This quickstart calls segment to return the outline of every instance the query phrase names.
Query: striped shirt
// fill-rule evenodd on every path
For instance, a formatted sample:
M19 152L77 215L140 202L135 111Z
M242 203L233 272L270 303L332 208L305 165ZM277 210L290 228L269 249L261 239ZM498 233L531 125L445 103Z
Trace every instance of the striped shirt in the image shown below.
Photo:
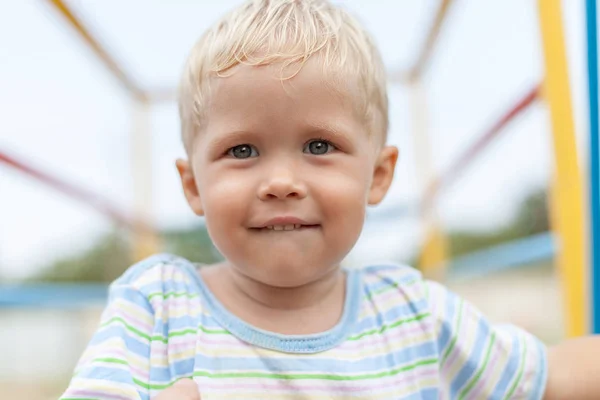
M346 296L343 315L335 327L325 332L308 335L282 335L255 328L233 315L211 294L198 272L195 264L173 255L159 254L135 265L110 286L108 305L102 315L101 324L78 363L72 381L61 399L150 399L182 377L193 377L204 400L223 399L542 399L547 372L545 347L531 335L514 327L492 325L473 307L437 283L425 281L416 270L404 266L380 265L347 271Z

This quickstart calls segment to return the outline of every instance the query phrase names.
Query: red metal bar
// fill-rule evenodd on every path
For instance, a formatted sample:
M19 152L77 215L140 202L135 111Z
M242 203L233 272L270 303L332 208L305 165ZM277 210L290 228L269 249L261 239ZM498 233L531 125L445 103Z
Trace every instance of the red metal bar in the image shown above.
M433 204L443 188L447 187L454 182L457 178L473 161L479 154L489 146L492 142L512 120L531 106L540 95L541 83L531 89L493 125L485 132L463 153L458 158L443 175L443 176L432 183L426 192L424 203L425 210Z
M135 220L126 216L110 203L110 202L91 192L84 190L34 168L0 150L0 162L1 162L39 181L68 196L96 209L97 210L119 224L134 231L144 231L151 232L153 231L147 223Z

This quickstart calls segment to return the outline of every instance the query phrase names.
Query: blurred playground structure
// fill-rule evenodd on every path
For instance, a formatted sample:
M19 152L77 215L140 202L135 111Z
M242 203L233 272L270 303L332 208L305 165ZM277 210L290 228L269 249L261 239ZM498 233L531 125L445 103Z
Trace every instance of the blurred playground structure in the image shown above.
M426 183L420 191L418 204L389 207L379 214L373 213L372 224L391 224L403 219L417 220L419 225L418 264L425 275L441 281L476 304L493 319L522 325L550 344L562 338L600 331L600 261L593 250L600 248L600 219L598 133L596 14L595 0L586 0L589 116L586 127L589 131L587 160L578 148L568 61L560 0L529 0L537 7L544 74L496 117L470 137L471 143L461 148L442 172L436 166L430 129L435 117L430 108L429 71L442 35L453 22L448 17L459 1L437 0L423 41L410 68L390 71L390 88L401 86L409 93L410 131L417 181ZM544 105L553 171L549 183L549 218L552 229L452 258L448 234L440 216L439 206L443 198L462 176L484 159L491 146L509 131L510 124L540 103ZM0 343L11 343L0 350L0 385L11 393L10 398L44 399L56 398L66 383L76 360L95 328L106 294L106 283L13 283L0 285ZM0 166L22 175L29 185L40 185L63 194L65 201L79 202L113 223L129 236L131 260L137 260L166 249L155 218L153 161L157 148L151 141L152 107L173 103L175 96L173 88L154 90L144 88L75 11L74 1L48 0L35 5L50 13L86 46L94 61L104 67L134 104L130 133L131 154L129 160L132 182L128 211L116 205L106 193L101 195L81 185L70 183L69 177L56 175L26 158L9 153L0 146ZM45 377L32 385L31 376ZM510 163L509 153L505 162Z

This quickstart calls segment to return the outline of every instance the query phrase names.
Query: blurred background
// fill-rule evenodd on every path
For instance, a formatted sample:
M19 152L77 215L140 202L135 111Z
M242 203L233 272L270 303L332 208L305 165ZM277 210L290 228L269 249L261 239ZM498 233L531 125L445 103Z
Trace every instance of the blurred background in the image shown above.
M56 399L67 384L74 365L96 327L108 284L137 259L155 251L175 253L201 263L219 260L202 222L186 206L174 162L185 154L180 139L175 90L187 52L210 23L241 1L75 0L0 0L0 389L4 399ZM401 156L392 190L382 205L369 211L364 233L345 263L352 268L382 260L410 263L469 299L496 321L515 323L552 344L570 334L567 319L574 303L565 303L565 274L556 261L562 231L557 233L551 195L556 169L551 112L539 86L547 69L539 7L543 0L453 0L338 0L366 25L378 44L388 68L391 128L388 141L400 148ZM586 62L585 1L563 0L561 5L568 87L573 114L569 159L581 168L581 182L586 178L589 118ZM581 201L586 196L584 188L572 186Z

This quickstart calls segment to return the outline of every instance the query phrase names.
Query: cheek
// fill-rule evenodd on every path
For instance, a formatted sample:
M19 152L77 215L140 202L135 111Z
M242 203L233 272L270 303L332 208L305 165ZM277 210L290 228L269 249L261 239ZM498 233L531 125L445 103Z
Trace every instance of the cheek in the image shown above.
M231 224L237 222L239 225L240 217L244 215L248 207L248 196L252 195L252 187L248 178L243 174L225 174L214 171L207 170L206 174L206 178L201 180L198 185L205 214L205 218L208 230L213 230L216 235L220 230Z
M365 215L369 185L370 183L369 176L366 172L367 168L360 165L348 165L344 168L338 168L332 171L322 171L315 182L318 187L314 192L319 197L319 201L324 209L325 217L331 221L336 221L335 226L343 233L345 232L355 234L361 230Z

